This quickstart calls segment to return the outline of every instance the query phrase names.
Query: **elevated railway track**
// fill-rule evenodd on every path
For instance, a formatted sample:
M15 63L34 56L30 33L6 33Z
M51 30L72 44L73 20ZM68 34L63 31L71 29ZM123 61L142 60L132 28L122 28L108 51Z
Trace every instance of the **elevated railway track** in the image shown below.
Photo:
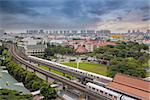
M72 87L83 92L89 99L92 98L91 100L108 100L108 98L93 92L88 90L85 85L81 84L77 82L74 82L62 76L60 76L51 72L40 68L41 67L36 66L33 64L32 64L25 59L20 56L20 55L16 53L14 45L9 45L9 50L13 58L19 62L20 63L33 70L35 71L33 72L37 72L42 74L45 75L45 78L48 79L48 77L52 78L61 82L64 83L64 84Z

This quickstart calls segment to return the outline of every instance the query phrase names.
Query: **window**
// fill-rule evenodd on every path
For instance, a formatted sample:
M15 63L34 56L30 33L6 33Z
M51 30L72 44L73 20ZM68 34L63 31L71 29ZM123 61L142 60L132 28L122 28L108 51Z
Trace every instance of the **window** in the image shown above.
M118 97L114 96L115 99Z
M96 90L94 89L96 88L92 87L93 90Z
M112 95L110 94L108 95L112 97Z
M100 90L100 93L102 93L104 92Z

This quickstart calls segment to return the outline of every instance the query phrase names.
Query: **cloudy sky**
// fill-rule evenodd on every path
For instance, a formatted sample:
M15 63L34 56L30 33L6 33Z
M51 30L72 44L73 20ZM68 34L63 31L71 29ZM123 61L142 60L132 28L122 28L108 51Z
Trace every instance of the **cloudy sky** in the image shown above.
M114 32L125 32L129 29L137 29L144 30L148 29L148 22L150 19L149 13L150 7L149 9L150 0L0 0L0 28L2 28L8 31L17 31L29 29L109 29L113 31Z

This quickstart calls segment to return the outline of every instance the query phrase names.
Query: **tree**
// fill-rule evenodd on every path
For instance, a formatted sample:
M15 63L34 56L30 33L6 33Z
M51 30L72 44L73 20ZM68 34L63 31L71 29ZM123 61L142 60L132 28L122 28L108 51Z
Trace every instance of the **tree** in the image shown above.
M32 84L32 90L35 91L40 89L41 85L40 86L41 83L37 81L34 81Z
M44 100L55 100L57 96L56 94L57 94L55 89L50 87L50 86L51 85L47 86L46 85L41 88L41 93L44 97Z
M108 48L109 47L104 46L94 49L94 53L96 54L97 53L101 53L102 54L108 50Z
M117 57L119 57L126 58L127 56L127 50L123 49L121 50L117 53Z
M129 59L127 59L119 61L117 60L119 59L116 59L112 61L111 62L111 66L108 67L108 76L112 77L117 73L121 73L137 77L141 77L142 78L146 77L146 73L145 69L140 65L142 64L139 64L139 62L133 58Z
M120 49L114 48L109 48L108 51L111 55L116 56L118 54L119 50Z
M3 64L4 65L6 66L10 74L17 80L24 83L25 87L31 91L33 91L43 88L43 86L45 87L44 92L40 93L43 95L45 95L45 97L46 99L44 100L48 100L55 99L57 95L57 94L54 88L51 87L46 84L43 80L36 76L37 75L33 72L29 72L22 68L21 67L21 66L17 64L13 61L11 56L7 50L3 50L6 52L3 52L3 56L5 56L5 58ZM18 98L13 100L32 100L26 96L29 99ZM46 94L42 94L45 92Z

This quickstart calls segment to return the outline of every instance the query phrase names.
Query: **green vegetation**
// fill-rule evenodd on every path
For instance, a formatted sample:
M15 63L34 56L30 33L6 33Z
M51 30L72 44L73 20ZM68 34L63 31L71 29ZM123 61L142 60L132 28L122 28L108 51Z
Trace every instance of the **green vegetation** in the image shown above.
M4 51L3 49L3 53L2 53L5 58L2 62L3 63L1 64L6 66L8 71L17 81L22 82L23 82L23 83L27 89L29 89L31 91L35 91L40 89L41 90L41 94L44 96L44 100L46 100L55 99L57 96L57 94L54 88L51 88L50 85L45 83L45 81L44 81L38 77L36 75L34 72L30 72L22 68L21 65L16 64L12 59L12 58L9 52L7 52L9 51L5 49Z
M148 46L144 45L145 44L140 44L136 42L118 42L116 46L111 46L111 45L100 47L95 49L93 53L87 54L88 55L96 57L99 61L108 61L106 62L110 65L108 67L104 66L105 65L86 63L84 62L80 63L79 69L80 69L104 75L112 77L117 73L121 73L133 76L144 78L148 75L147 74L146 70L148 67L149 53L148 55L145 51L144 53L143 50L148 50ZM70 54L74 54L73 48L60 46L50 46L49 44L48 48L45 53L45 57L43 57L47 59L51 56L54 56L54 54L59 54L63 55ZM76 62L71 62L67 63L62 63L64 64L72 67L76 67ZM53 71L58 74L62 74L63 73Z
M148 65L150 68L150 58L148 61ZM147 77L150 77L150 73L147 73Z
M5 48L2 44L2 46L0 46L0 55L2 55L2 51L3 52Z
M85 62L80 62L79 65L79 69L86 70L84 71L89 71L95 73L107 76L107 66L98 64L91 63ZM76 62L64 62L60 63L71 67L72 67L76 68L77 64ZM64 74L63 73L56 70L50 69L50 71L59 75L64 76ZM71 79L75 78L69 75L65 74L65 78L66 77L70 79ZM46 70L49 70L49 68L45 66L39 66L42 68Z
M11 90L3 89L1 89L0 92L0 100L33 100L33 96L29 94L22 94L19 92Z
M106 46L95 49L92 55L97 57L97 59L102 59L106 60L110 62L110 66L108 68L108 76L114 77L113 76L117 73L122 73L127 74L133 76L145 78L147 74L145 70L148 66L149 54L145 53L146 52L141 52L141 50L148 50L148 46L147 46L143 44L139 44L135 42L121 42L116 44L118 45L116 46Z
M109 67L108 68L109 73L107 74L110 76L115 75L117 72L122 73L129 75L135 76L138 77L142 77L142 78L146 77L146 73L145 68L141 66L139 62L133 58L131 59L122 59L116 58L113 60L111 60L111 66Z
M48 46L46 50L45 51L44 58L49 58L50 56L54 56L54 54L59 54L64 55L73 54L74 53L74 49L68 46L64 46L66 47L59 45L57 46L53 45L49 45L48 43Z
M107 74L107 66L102 65L98 64L91 63L85 62L80 62L79 65L79 69L81 69L87 71L88 71L99 74L104 75L106 76ZM76 68L77 67L77 63L75 62L62 62L62 64L72 67Z

